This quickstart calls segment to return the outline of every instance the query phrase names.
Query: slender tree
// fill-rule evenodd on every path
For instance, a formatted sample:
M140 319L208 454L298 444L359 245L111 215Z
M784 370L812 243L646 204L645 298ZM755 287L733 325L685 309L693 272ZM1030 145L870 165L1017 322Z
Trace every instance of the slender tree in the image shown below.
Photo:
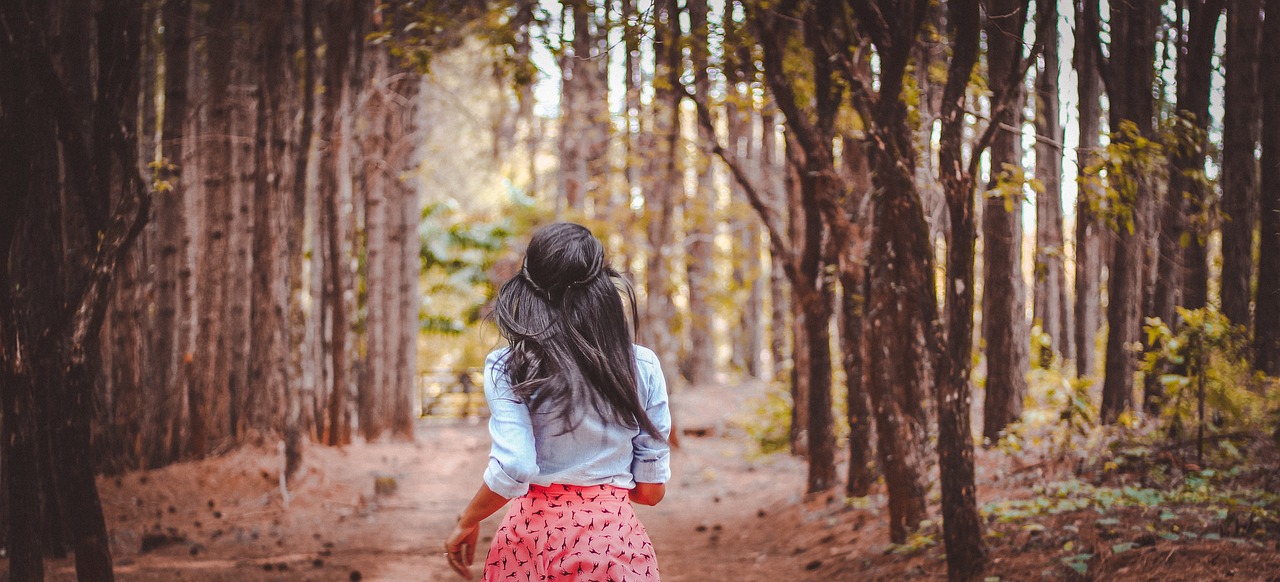
M1255 153L1259 138L1261 103L1258 92L1259 62L1258 58L1262 0L1238 0L1227 5L1226 65L1224 93L1221 186L1222 190L1221 211L1223 216L1221 290L1222 313L1234 323L1249 326L1250 320L1251 281L1254 275L1253 241L1258 219L1258 170Z
M1280 376L1280 75L1274 66L1262 66L1259 83L1262 100L1260 218L1260 230L1261 234L1254 329L1255 366L1257 370L1271 376ZM1267 0L1265 7L1267 15L1263 25L1260 63L1280 63L1280 19L1273 16L1280 13L1280 0Z
M1077 71L1079 104L1077 162L1078 167L1075 235L1074 333L1077 377L1090 378L1095 370L1095 341L1100 325L1100 311L1099 296L1101 268L1104 263L1101 226L1096 211L1103 198L1097 175L1090 174L1089 167L1096 165L1099 157L1101 108L1100 101L1102 87L1098 64L1101 49L1096 45L1100 42L1098 0L1075 0L1076 35L1072 64Z
M946 308L946 332L938 325L939 340L945 339L945 349L939 354L934 393L938 408L938 444L943 520L949 579L957 581L973 579L983 570L986 557L976 499L970 410L974 300L974 269L976 234L974 214L974 161L966 165L963 160L964 115L968 83L978 57L980 13L978 0L954 0L947 8L952 57L942 98L939 158L939 176L945 190L950 214L950 236L947 247L945 304ZM976 147L969 155L976 161L982 152Z
M712 381L715 371L714 311L711 306L711 293L713 286L713 272L716 203L710 154L704 140L700 144L697 156L691 160L697 175L696 187L689 193L685 206L685 236L688 260L686 261L689 328L685 367L688 381L694 386ZM708 70L710 53L707 0L689 0L687 6L690 22L689 46L695 93L700 101L707 102L711 86Z
M1117 176L1109 176L1111 188L1117 192L1118 205L1112 212L1116 235L1114 253L1109 267L1107 316L1108 326L1101 413L1105 422L1116 422L1121 412L1131 408L1135 355L1129 347L1139 340L1139 318L1145 295L1146 242L1152 230L1150 222L1154 185L1140 158L1150 153L1135 150L1128 159L1118 161L1126 169ZM1112 144L1133 144L1140 136L1150 138L1154 132L1154 100L1151 89L1153 85L1156 23L1159 15L1159 3L1152 0L1110 4L1111 30L1110 57L1098 61L1109 97ZM1126 131L1121 122L1126 122L1134 129Z
M1022 222L1022 149L1019 130L996 131L991 144L991 172L983 209L983 272L982 335L986 348L987 374L983 434L991 443L996 442L1007 425L1020 419L1026 390L1026 374L1029 367L1028 331L1025 316L1025 286L1021 270ZM1020 128L1022 123L1023 81L1017 74L1024 65L1022 34L1026 22L1029 0L995 0L990 4L984 29L987 41L987 67L994 102L1008 102L1010 106L1000 109L990 122L1002 128Z
M237 2L217 2L209 6L207 48L209 65L208 74L207 124L203 130L210 134L207 149L207 167L201 168L203 176L201 191L206 198L197 274L199 297L197 336L194 364L195 376L189 397L190 433L187 454L197 458L229 444L231 435L230 396L226 389L229 347L225 326L230 257L229 230L233 228L232 181L232 104L229 92L233 51L232 28Z
M1062 166L1064 134L1059 117L1059 79L1060 69L1057 28L1059 16L1056 0L1036 0L1037 29L1052 31L1036 41L1041 50L1042 64L1036 74L1035 89L1036 165L1034 174L1043 187L1036 195L1036 247L1034 267L1033 316L1051 342L1047 350L1032 355L1045 367L1055 354L1064 359L1074 359L1071 311L1068 307L1067 281L1065 271L1065 240L1063 228L1062 191Z
M1175 307L1180 304L1193 309L1203 307L1207 300L1208 265L1205 247L1207 234L1206 186L1203 177L1208 124L1211 62L1217 25L1223 6L1222 0L1187 0L1186 30L1177 29L1177 113L1179 124L1175 130L1177 141L1170 150L1168 191L1162 200L1156 275L1148 317L1158 318L1172 327L1177 324ZM1164 388L1158 372L1145 375L1143 405L1148 414L1158 414Z

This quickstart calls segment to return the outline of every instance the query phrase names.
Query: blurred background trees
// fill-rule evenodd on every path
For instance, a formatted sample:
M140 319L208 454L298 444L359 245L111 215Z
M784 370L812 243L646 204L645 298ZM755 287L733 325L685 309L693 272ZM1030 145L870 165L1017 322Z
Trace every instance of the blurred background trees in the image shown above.
M263 441L284 441L294 468L305 444L413 436L422 374L477 366L500 338L484 321L486 300L517 268L521 242L541 222L572 219L592 227L639 290L640 341L659 353L674 391L751 378L773 383L789 402L788 448L810 461L809 492L837 487L836 461L848 459L847 494L861 496L883 475L894 541L900 542L928 516L929 467L940 464L951 571L962 577L981 570L980 529L974 506L972 446L995 444L1018 430L1033 368L1070 376L1103 423L1187 418L1185 387L1210 379L1210 408L1247 424L1236 389L1265 397L1264 375L1280 375L1279 76L1268 66L1280 49L1276 0L1148 0L1119 3L1000 0L565 1L359 0L97 0L91 3L15 1L0 10L5 207L0 232L5 265L0 317L5 443L0 463L14 579L34 579L37 556L83 549L85 573L109 569L109 556L89 549L102 524L58 517L92 515L91 472L157 467ZM970 394L982 398L981 438L971 439Z

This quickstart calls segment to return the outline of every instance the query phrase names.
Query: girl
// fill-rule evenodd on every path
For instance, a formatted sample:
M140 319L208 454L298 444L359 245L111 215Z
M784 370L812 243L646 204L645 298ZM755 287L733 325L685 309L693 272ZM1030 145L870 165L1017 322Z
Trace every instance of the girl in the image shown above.
M635 298L628 283L605 262L603 244L580 224L556 223L539 230L530 241L521 271L500 288L494 311L495 322L509 345L488 355L484 372L484 388L490 411L491 454L481 485L445 544L450 567L470 580L480 522L514 499L514 503L496 532L483 568L483 581L658 581L659 577L653 547L630 502L654 506L663 499L670 474L668 438L671 423L664 377L654 352L632 344L617 282L626 290L635 320Z

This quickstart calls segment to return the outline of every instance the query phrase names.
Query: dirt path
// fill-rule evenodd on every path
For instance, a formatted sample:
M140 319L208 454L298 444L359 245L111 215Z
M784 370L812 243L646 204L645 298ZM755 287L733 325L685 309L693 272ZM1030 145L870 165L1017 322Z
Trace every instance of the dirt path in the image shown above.
M101 488L120 580L223 580L241 582L260 580L455 580L439 549L453 522L477 486L487 458L488 436L485 424L453 421L421 424L415 442L359 444L340 450L311 446L286 510L277 483L279 460L272 450L246 449L216 459L103 479ZM770 526L778 507L796 502L805 477L802 463L784 455L761 457L752 453L741 430L734 427L747 401L763 389L755 386L717 388L677 395L674 404L680 428L706 430L706 437L685 436L673 459L673 478L666 500L657 507L636 509L654 541L665 581L761 581L794 578L803 563ZM74 580L71 561L57 560L48 562L51 580ZM386 494L374 493L378 477L394 478L396 491ZM496 527L499 514L482 525L482 544Z

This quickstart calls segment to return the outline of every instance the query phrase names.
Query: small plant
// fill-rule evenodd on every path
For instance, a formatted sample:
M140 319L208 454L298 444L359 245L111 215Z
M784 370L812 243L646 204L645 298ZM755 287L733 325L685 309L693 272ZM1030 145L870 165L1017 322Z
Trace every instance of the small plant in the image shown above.
M1148 318L1145 327L1148 345L1154 347L1145 353L1142 369L1145 374L1156 374L1163 389L1159 418L1161 428L1173 439L1181 438L1195 428L1199 457L1203 458L1205 431L1220 433L1232 430L1255 428L1266 423L1267 409L1265 394L1253 388L1259 385L1250 372L1248 338L1243 328L1234 325L1213 306L1192 310L1179 307L1176 331L1158 318Z
M763 397L754 402L749 415L743 424L750 439L758 445L761 453L765 454L786 451L790 448L790 434L792 410L793 406L789 392L775 385Z

